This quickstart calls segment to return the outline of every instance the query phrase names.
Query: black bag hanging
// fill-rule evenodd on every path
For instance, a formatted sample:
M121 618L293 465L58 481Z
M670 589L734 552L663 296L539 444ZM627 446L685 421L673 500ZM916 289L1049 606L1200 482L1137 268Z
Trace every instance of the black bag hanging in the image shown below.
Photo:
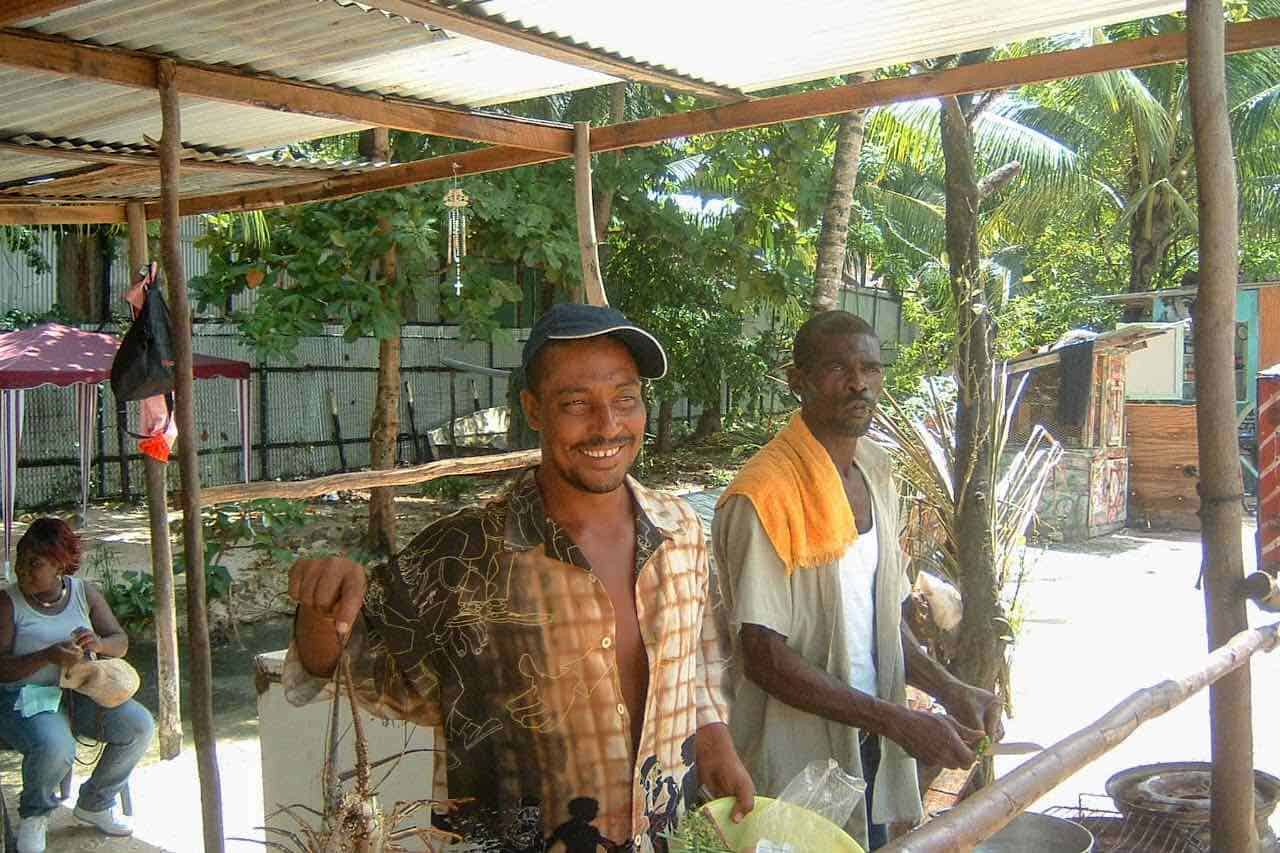
M149 280L143 307L126 334L112 362L111 385L116 400L127 401L138 400L171 392L175 386L174 354L168 308L160 291L154 286L157 266L153 263L147 276Z

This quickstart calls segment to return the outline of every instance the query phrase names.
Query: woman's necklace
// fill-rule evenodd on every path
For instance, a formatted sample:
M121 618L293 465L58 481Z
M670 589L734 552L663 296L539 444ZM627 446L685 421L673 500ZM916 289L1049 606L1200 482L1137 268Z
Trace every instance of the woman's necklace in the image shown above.
M36 604L43 608L50 609L55 607L62 603L67 596L68 590L66 579L62 577L61 582L61 589L57 598L51 601L47 602L37 597L33 596Z

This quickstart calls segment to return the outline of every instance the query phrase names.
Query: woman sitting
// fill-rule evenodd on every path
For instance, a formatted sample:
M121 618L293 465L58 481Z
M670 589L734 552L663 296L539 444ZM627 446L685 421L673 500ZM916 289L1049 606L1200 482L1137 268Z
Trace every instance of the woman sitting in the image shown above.
M129 641L99 589L75 575L79 567L80 545L77 535L62 520L47 517L36 520L20 539L16 551L16 581L0 591L0 739L23 755L17 846L19 853L43 853L48 817L57 804L53 793L76 760L76 735L106 744L92 775L81 785L73 817L111 836L131 835L131 825L117 813L115 803L132 770L153 740L154 723L149 711L132 699L110 709L75 691L64 695L58 685L61 670L85 659L91 652L102 657L123 657Z

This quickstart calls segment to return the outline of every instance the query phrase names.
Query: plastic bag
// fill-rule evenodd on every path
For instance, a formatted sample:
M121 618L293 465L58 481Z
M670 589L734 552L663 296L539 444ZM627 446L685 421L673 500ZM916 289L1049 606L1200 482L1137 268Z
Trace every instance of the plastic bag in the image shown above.
M801 807L820 815L838 826L844 826L864 794L867 785L864 780L844 772L834 759L828 758L825 762L820 760L813 761L787 785L778 799Z
M834 759L812 761L786 786L776 801L765 807L754 821L757 840L754 850L772 853L815 853L841 849L841 842L849 840L842 830L862 798L866 787L865 781L845 772ZM818 815L826 821L814 820L811 815Z

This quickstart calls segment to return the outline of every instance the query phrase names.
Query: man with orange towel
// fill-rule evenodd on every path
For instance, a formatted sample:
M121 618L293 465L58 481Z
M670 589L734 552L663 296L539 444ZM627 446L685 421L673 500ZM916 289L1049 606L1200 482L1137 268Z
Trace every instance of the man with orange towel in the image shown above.
M900 614L910 587L898 541L899 501L887 452L866 437L884 383L879 340L867 322L844 311L829 311L812 317L796 334L788 384L802 405L787 427L745 465L718 503L713 529L715 556L726 586L738 661L731 731L761 795L776 796L811 760L831 758L869 783L865 801L852 815L845 829L868 850L884 844L888 824L917 822L923 817L915 760L948 767L968 767L975 759L974 747L984 735L999 740L1001 705L995 694L961 683L922 651ZM907 683L935 697L948 714L912 710L905 705Z

